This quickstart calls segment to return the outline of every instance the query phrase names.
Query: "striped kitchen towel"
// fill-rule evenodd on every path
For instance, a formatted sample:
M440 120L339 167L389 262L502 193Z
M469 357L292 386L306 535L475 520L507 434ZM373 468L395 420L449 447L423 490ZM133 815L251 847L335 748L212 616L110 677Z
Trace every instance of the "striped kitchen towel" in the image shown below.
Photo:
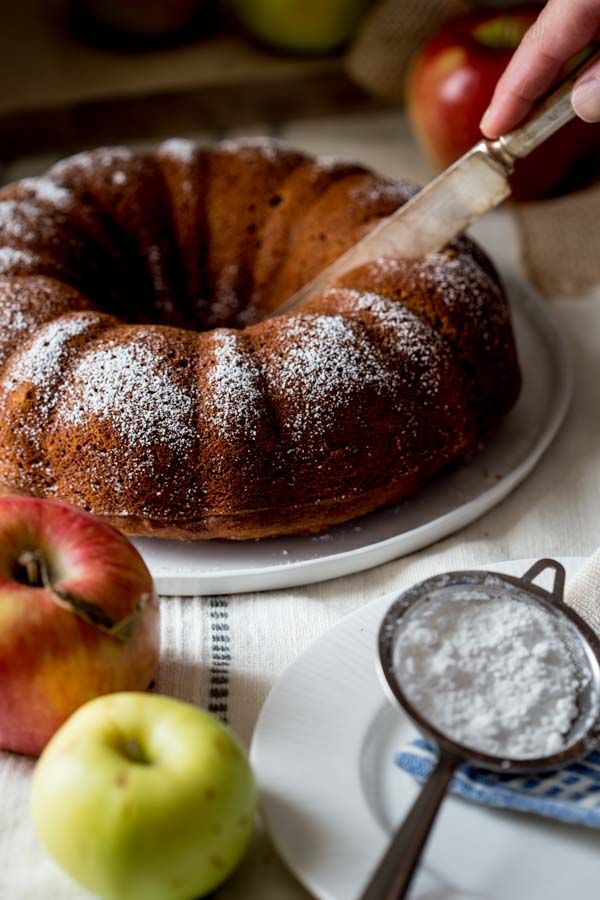
M465 765L457 770L450 787L451 793L466 800L484 805L536 814L566 823L582 825L593 828L600 828L600 750L595 750L580 762L552 772L532 775L506 775L487 772L470 765ZM428 778L436 762L436 748L420 737L402 749L395 757L395 762L401 769L422 782Z

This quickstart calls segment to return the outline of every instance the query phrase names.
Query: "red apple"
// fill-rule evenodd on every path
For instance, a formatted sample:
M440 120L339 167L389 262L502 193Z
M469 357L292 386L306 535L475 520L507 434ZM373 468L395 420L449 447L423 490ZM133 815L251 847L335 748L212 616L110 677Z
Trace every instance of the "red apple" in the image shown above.
M24 497L0 496L0 748L37 756L61 724L82 704L101 694L146 689L156 672L159 650L159 622L158 601L150 574L136 549L122 534L85 512L57 502Z
M479 122L492 96L495 85L525 33L538 16L542 4L528 3L502 10L492 9L475 11L449 23L418 52L409 77L407 98L410 117L416 134L425 151L436 166L443 169L464 153L481 138ZM528 158L518 162L512 179L513 195L516 199L535 199L547 194L557 187L600 142L600 128L575 120L558 132Z

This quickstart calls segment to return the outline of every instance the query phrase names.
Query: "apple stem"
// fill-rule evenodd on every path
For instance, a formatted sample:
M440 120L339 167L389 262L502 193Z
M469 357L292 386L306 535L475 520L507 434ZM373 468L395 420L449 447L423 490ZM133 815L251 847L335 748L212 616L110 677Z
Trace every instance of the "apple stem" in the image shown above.
M41 567L40 563L42 558L38 551L24 551L18 559L18 563L25 571L28 584L33 587L39 587L43 586L43 581L41 573Z
M34 587L44 587L52 596L57 605L78 616L86 622L111 637L124 641L130 638L136 619L145 607L149 599L149 595L145 593L138 598L133 612L120 621L116 621L99 605L73 593L57 585L52 582L44 556L39 550L21 552L18 562L25 571L28 583Z
M147 764L148 760L146 756L143 752L140 744L136 738L128 738L125 743L125 751L128 757L134 762L142 764Z

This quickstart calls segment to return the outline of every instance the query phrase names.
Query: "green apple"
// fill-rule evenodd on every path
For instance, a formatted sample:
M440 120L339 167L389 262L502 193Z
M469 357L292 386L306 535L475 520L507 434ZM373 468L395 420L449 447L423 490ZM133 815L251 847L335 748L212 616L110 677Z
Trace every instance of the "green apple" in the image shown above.
M248 31L263 42L280 49L311 53L327 52L343 45L352 35L369 0L234 0L234 5L241 21Z
M101 696L84 705L60 728L41 755L33 777L32 808L37 832L50 855L68 874L100 897L118 900L189 900L214 890L229 876L244 854L251 838L256 802L254 779L243 749L226 726L194 706L161 696L132 692Z

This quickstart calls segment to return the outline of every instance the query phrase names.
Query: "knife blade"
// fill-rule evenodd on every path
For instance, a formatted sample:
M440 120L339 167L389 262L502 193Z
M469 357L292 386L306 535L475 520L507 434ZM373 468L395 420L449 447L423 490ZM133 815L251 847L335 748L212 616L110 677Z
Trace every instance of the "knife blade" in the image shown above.
M571 101L571 95L575 82L583 70L600 58L600 51L591 50L570 72L556 89L537 105L523 125L493 141L482 140L420 191L388 218L384 219L368 234L298 291L271 315L280 315L296 309L309 298L332 284L348 271L378 258L404 258L419 257L440 249L477 219L504 201L511 193L509 178L516 160L526 156L575 116Z

